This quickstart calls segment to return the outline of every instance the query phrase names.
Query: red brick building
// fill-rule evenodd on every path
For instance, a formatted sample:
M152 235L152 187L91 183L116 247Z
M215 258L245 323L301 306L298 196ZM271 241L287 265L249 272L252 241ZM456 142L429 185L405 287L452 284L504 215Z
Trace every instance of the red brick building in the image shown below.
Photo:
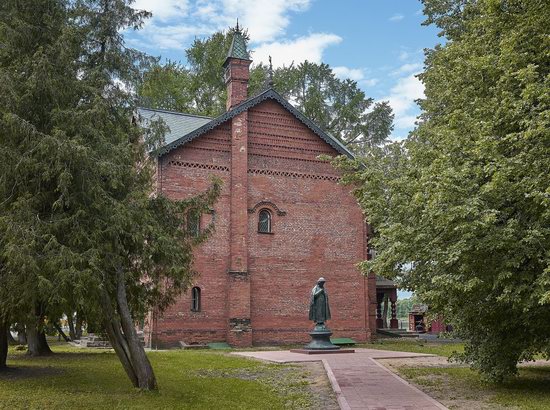
M224 66L228 94L227 111L216 119L160 110L140 109L138 114L145 121L161 117L169 127L165 146L158 158L158 190L175 200L190 197L206 189L213 174L224 182L221 196L211 212L200 217L200 228L214 221L215 231L207 241L198 247L195 256L195 268L200 274L192 289L161 315L152 314L145 330L146 341L153 347L175 346L180 341L191 343L224 341L236 346L306 342L313 324L308 321L309 292L320 276L326 277L333 319L328 324L335 336L350 337L358 341L366 341L376 329L376 286L374 277L365 278L355 265L367 257L367 234L363 215L348 187L339 185L339 173L328 163L319 159L320 155L352 155L340 142L320 129L271 88L248 98L249 58L243 36L236 32Z

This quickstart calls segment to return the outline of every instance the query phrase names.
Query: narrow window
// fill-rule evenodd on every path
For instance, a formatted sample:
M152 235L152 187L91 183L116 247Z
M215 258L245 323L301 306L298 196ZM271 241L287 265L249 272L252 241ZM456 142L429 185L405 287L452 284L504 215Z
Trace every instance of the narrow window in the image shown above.
M192 297L191 310L195 312L199 312L201 308L201 289L198 287L193 287L192 290Z
M194 210L190 210L187 215L187 230L191 236L196 237L198 237L200 233L200 215L198 211Z
M264 209L260 211L259 215L258 228L258 232L261 233L271 233L272 231L272 227L271 214L268 210Z

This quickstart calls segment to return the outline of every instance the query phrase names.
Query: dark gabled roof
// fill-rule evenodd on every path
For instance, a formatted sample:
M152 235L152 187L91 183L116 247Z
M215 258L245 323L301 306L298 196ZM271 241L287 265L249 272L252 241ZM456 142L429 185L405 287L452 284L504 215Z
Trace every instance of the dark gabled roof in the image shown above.
M212 118L208 117L185 114L173 111L144 108L141 107L136 110L140 121L147 123L161 118L169 129L165 136L165 143L170 144L182 136L186 135L193 131L210 122Z
M185 134L180 134L180 136L169 142L159 151L159 157L164 155L176 148L204 134L226 121L266 100L271 99L277 101L300 121L310 129L323 140L341 154L353 159L353 154L338 140L334 137L320 128L303 114L295 108L278 93L271 88L259 94L244 101L225 113L207 122L195 129ZM162 119L165 111L154 110ZM174 136L174 130L171 129L170 135ZM179 113L167 112L172 115ZM181 115L187 117L186 113ZM199 118L206 119L204 116Z

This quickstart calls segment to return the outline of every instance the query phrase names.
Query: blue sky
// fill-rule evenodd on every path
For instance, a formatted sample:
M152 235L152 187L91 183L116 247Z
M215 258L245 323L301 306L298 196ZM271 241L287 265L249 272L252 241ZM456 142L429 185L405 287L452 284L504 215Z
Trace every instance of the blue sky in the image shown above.
M420 1L416 0L137 0L134 7L151 11L153 15L141 31L128 33L126 37L128 45L164 58L185 62L184 50L190 45L195 37L205 37L216 31L234 26L237 18L242 26L248 29L251 39L249 44L254 62L266 62L270 54L275 66L305 61L324 62L332 66L339 77L355 79L369 97L379 100L388 100L396 113L395 128L392 138L403 139L414 126L414 121L419 112L414 100L423 96L423 85L413 76L422 70L423 48L431 48L443 40L437 37L437 28L420 26L424 18Z

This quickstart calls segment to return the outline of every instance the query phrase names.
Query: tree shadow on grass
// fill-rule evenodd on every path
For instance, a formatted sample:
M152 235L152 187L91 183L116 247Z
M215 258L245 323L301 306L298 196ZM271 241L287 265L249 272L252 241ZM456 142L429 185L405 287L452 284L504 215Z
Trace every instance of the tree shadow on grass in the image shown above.
M46 377L57 376L64 373L64 370L57 367L49 366L10 366L0 371L0 380L9 381L21 380L25 379L40 378Z

